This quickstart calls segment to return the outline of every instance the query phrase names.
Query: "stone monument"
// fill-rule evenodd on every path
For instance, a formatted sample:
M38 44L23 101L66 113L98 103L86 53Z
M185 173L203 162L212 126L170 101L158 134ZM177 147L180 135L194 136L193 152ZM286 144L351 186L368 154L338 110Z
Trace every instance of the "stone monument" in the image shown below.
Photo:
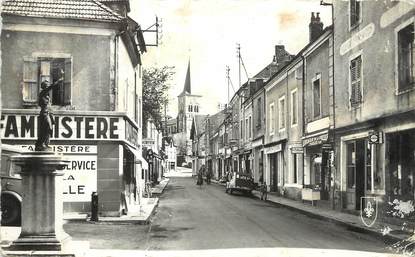
M22 215L21 234L8 248L6 254L10 256L52 256L74 256L74 254L63 251L65 244L70 241L69 235L65 233L62 226L63 214L62 188L61 184L63 181L62 177L64 168L69 162L60 155L54 153L49 146L49 140L52 133L53 117L49 109L50 102L49 91L58 85L63 79L63 71L62 77L50 86L47 81L42 81L38 103L40 107L40 113L38 117L38 136L35 148L36 152L28 152L12 157L12 161L21 167L22 186L23 190L22 195ZM42 251L48 251L48 254L42 254Z

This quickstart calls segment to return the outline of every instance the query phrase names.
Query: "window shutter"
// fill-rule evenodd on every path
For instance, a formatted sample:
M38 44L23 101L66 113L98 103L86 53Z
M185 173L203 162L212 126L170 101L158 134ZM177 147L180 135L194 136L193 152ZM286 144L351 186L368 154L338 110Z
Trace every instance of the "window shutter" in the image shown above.
M71 96L72 92L71 89L72 85L71 81L72 77L72 64L71 59L65 59L64 82L64 104L67 105L71 105Z
M24 104L36 104L38 97L38 65L37 60L36 58L28 57L24 57L23 74L22 93L23 99L22 99Z
M414 37L415 29L413 24L412 26L412 41L410 45L411 63L411 83L415 83L415 35Z
M353 60L352 60L350 68L350 75L351 87L350 98L351 106L355 106L361 103L362 101L362 93L361 95L362 90L361 85L361 58L360 56Z

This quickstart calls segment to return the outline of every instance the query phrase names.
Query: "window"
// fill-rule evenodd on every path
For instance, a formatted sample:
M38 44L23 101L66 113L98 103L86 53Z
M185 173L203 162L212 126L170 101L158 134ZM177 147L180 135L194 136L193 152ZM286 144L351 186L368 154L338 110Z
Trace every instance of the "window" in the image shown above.
M351 107L356 107L360 105L362 101L362 83L361 79L362 61L361 56L359 56L350 61L350 90L349 94L350 98L350 103Z
M71 75L72 73L71 58L40 58L24 57L23 82L23 90L22 88L23 102L26 105L36 105L40 88L41 82L48 80L51 85L63 77L63 82L59 82L58 86L53 89L50 93L51 105L71 105Z
M190 105L188 107L188 112L193 112L193 107L194 106Z
M194 112L198 113L199 111L199 107L200 106L196 105L194 107Z
M284 130L285 128L285 97L283 97L279 99L279 130Z
M247 138L251 139L252 137L252 118L253 117L249 116L249 137Z
M291 125L297 125L298 121L298 102L297 93L297 89L291 91Z
M415 59L414 36L414 22L404 28L398 32L398 78L398 93L406 91L413 88L415 84Z
M359 0L350 0L350 27L352 28L359 24L361 19L361 1Z
M262 116L261 118L262 113L261 108L262 110L262 101L261 97L257 99L257 115L256 126L257 128L261 128L261 122Z
M274 107L274 103L271 103L270 105L269 118L270 124L269 122L270 135L273 135L275 130L275 118Z
M313 117L316 118L316 117L320 117L321 111L321 93L320 76L319 76L314 80L313 81L313 86L312 84L313 90Z
M240 123L240 139L243 139L243 120L241 120Z
M245 138L247 141L248 137L249 129L248 118L246 118L245 121Z

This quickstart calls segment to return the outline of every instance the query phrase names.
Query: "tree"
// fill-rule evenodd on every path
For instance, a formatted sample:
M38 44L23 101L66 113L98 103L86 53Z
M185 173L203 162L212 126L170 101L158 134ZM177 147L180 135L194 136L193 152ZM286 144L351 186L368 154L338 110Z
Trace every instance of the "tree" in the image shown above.
M164 114L164 109L168 103L168 90L170 86L169 82L170 82L174 74L174 67L166 66L160 67L162 68L155 67L144 69L143 74L143 118L144 130L148 120L151 118L155 125L158 130L162 129L162 125Z

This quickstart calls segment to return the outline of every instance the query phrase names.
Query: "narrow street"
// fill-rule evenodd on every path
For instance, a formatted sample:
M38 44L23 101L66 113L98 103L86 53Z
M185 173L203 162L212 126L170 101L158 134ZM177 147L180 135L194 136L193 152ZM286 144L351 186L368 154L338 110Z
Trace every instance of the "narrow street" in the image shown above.
M378 252L387 252L386 247L382 242L364 234L349 231L342 227L324 221L311 218L282 207L255 199L236 194L232 195L224 193L224 187L215 184L196 186L193 178L177 177L172 177L164 193L161 197L159 207L150 225L113 225L78 223L70 223L65 225L65 230L76 240L89 240L92 249L115 249L166 250L193 250L216 249L245 248L269 248L273 247L290 248L300 248L352 250Z

